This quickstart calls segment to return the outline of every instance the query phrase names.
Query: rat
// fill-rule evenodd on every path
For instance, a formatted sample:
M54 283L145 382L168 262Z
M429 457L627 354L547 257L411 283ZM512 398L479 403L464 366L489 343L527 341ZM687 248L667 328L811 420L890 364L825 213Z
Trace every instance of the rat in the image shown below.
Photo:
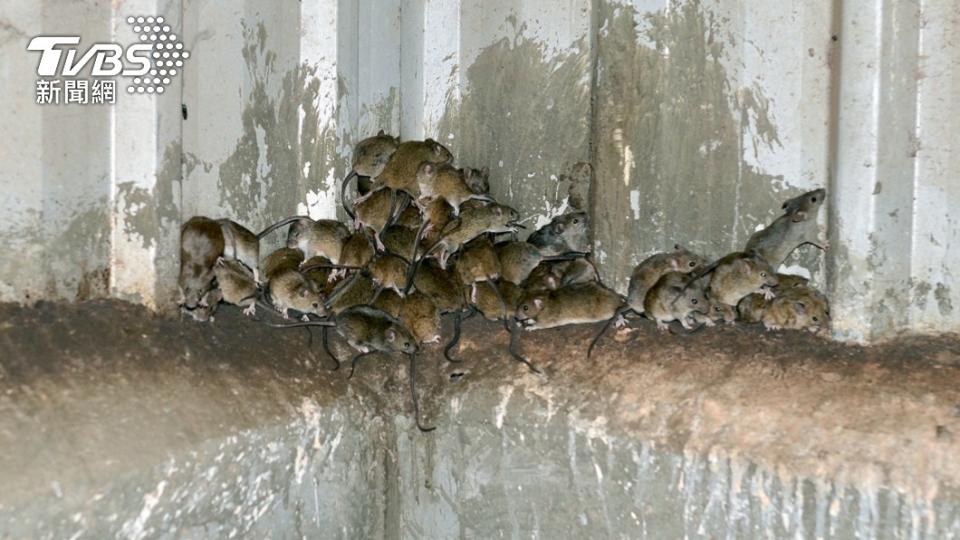
M440 238L443 228L454 219L454 209L446 200L438 198L430 201L423 207L423 222L417 227L424 230L418 236L425 243L432 246ZM417 242L419 247L420 241Z
M359 271L340 283L328 297L325 303L327 311L337 314L354 306L368 304L373 301L377 291L376 285L367 272Z
M416 245L417 231L401 225L396 224L387 228L381 235L384 246L386 252L403 256L409 260L415 259L417 255Z
M366 305L358 305L350 308L336 315L333 321L317 321L280 325L272 325L285 328L304 326L323 326L325 332L331 326L357 353L351 360L351 370L348 378L352 377L359 360L378 352L388 354L398 352L407 355L409 359L409 379L415 419L418 429L423 432L433 431L435 427L425 427L421 422L415 385L416 373L416 355L419 348L413 335L398 319L383 311ZM339 367L340 361L328 349L329 353Z
M417 181L417 172L422 163L427 162L438 164L444 164L452 162L453 158L452 153L441 144L431 139L423 141L409 141L400 143L383 170L375 179L374 183L378 186L386 186L399 191L404 191L415 199L419 198L419 187Z
M489 168L485 166L481 169L467 168L461 168L459 171L469 189L476 194L488 194L490 189L489 180Z
M483 193L478 194L470 189L461 171L448 164L437 164L429 162L424 162L419 166L416 175L421 200L430 200L438 198L447 201L454 210L454 215L458 215L460 211L460 205L467 200L478 199L495 202L490 195Z
M461 249L464 244L483 234L515 231L519 226L518 221L519 215L515 209L499 204L491 204L490 206L465 210L456 218L445 226L440 237L423 255L417 259L418 263L435 252L439 252L440 265L445 269L449 256Z
M244 265L234 260L228 260L222 257L215 264L214 270L217 280L218 286L222 293L222 301L244 308L243 313L248 316L255 316L257 300L259 296L259 287L251 271Z
M400 143L399 138L387 134L381 129L377 135L361 140L354 148L352 159L352 169L341 185L341 203L352 220L353 216L346 204L346 191L351 179L356 178L358 183L357 191L360 196L364 195L370 190L370 179L380 175L383 171L390 158L396 151Z
M219 288L215 287L208 291L200 300L195 308L190 310L183 306L181 308L181 313L189 316L198 322L214 322L215 318L214 316L217 310L219 304L223 298L222 293Z
M478 281L492 281L500 278L501 268L500 260L492 243L485 234L465 244L462 249L458 252L454 266L455 273L466 287Z
M444 349L444 357L451 362L461 362L451 356L451 350L456 347L460 339L462 322L472 317L475 313L479 313L485 318L492 321L501 321L506 331L510 331L509 322L524 291L518 285L505 281L481 281L470 284L469 304L469 310L464 316L458 313L454 321L454 334Z
M596 267L589 259L584 256L579 256L566 261L556 262L557 270L561 273L560 286L563 286L594 281L599 283L600 279L599 273Z
M368 305L386 312L396 318L400 318L400 310L404 300L397 292L392 289L382 289Z
M409 271L409 262L404 258L400 256L387 253L382 253L377 255L369 264L367 268L373 280L378 287L378 293L385 289L390 289L402 295L406 284Z
M398 317L404 326L409 329L418 343L429 343L440 342L440 312L435 303L426 295L420 292L415 292L402 299Z
M274 307L288 319L290 308L300 312L306 317L310 314L324 316L326 311L319 292L314 284L300 272L300 265L303 261L303 253L297 249L291 248L280 248L269 255L264 260L263 265L264 273L268 280L267 289Z
M605 321L612 317L622 303L622 298L617 293L598 283L589 282L559 288L555 290L527 293L519 303L515 317L528 330L538 330L574 324L583 324Z
M355 215L351 213L355 229L359 230L366 226L373 231L377 248L381 251L385 249L381 238L382 231L390 225L394 219L399 203L397 193L389 188L381 188L367 195L362 201L358 201L355 207Z
M441 268L436 260L432 259L425 261L416 268L413 275L413 288L431 298L443 314L460 312L466 309L463 287L459 281Z
M376 254L376 250L374 244L370 239L367 233L363 231L358 231L349 235L344 241L339 261L336 261L338 265L345 267L364 267L373 259Z
M767 329L806 329L816 333L829 329L829 303L824 295L806 284L806 279L802 277L778 274L780 281L777 297L772 300L767 300L760 294L752 294L743 298L737 306L741 321L750 323L763 323Z
M335 220L322 219L315 221L308 217L300 217L291 223L287 238L287 247L300 249L307 260L316 256L322 256L337 264L341 263L341 255L345 241L351 235L346 226Z
M666 332L669 328L666 323L677 321L687 330L694 330L694 323L702 323L708 326L714 326L713 320L707 316L710 307L710 303L700 286L694 284L695 279L689 273L677 272L667 272L649 289L644 301L644 314L656 322L658 329Z
M755 253L734 252L693 273L687 287L702 277L711 274L709 282L706 288L706 294L714 301L719 302L725 305L735 307L742 298L752 293L761 293L768 299L774 298L775 293L770 289L778 285L776 274L768 262Z
M590 343L587 356L590 357L593 349L598 341L612 324L619 328L626 324L626 317L631 313L641 316L644 312L644 302L650 289L665 275L672 272L690 273L702 267L707 263L705 259L681 246L676 244L673 251L657 253L648 257L639 263L632 271L624 304L611 319L607 321ZM718 305L719 310L711 310L711 314L718 313L724 317L733 312L728 306Z
M531 243L518 241L509 241L500 243L495 246L500 263L501 271L501 278L516 285L522 284L530 275L533 270L543 262L558 261L564 261L586 256L586 253L572 252L554 256L544 256L539 249Z
M566 252L591 252L591 246L589 236L589 220L586 212L574 212L561 215L554 218L548 223L530 235L526 241L538 247L544 255L559 255Z
M201 216L190 218L181 228L180 251L180 268L178 281L180 292L179 304L189 311L197 308L202 298L212 289L215 276L213 269L216 262L222 255L224 250L224 239L221 226L217 221Z
M774 267L779 267L794 250L804 244L809 244L825 251L829 248L829 242L819 240L820 232L817 222L817 213L825 198L826 192L822 188L809 192L782 203L785 213L768 226L752 235L746 244L745 251L756 253Z

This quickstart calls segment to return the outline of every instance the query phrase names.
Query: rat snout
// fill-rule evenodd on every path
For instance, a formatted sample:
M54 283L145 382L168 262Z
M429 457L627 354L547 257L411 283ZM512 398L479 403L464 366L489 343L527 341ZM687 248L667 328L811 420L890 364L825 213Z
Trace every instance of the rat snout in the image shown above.
M777 287L779 284L779 280L775 274L768 274L763 283L769 287Z

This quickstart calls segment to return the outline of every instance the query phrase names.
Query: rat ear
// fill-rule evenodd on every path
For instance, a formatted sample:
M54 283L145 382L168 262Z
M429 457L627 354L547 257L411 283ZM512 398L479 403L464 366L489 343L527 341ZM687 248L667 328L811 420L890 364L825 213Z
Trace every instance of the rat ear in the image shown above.
M487 166L485 166L480 169L480 175L484 177L490 176L489 175L489 167Z
M566 224L563 222L556 222L555 225L555 231L558 233L562 233L564 232L566 228Z
M533 301L534 305L539 309L542 308L543 302L540 298L535 298Z
M377 136L383 136L385 135L385 131L382 129L380 129L377 134Z
M436 167L433 163L429 162L425 162L421 167L421 171L423 175L433 176L436 172Z
M308 288L304 287L299 292L299 296L302 298L306 298L310 292Z
M396 340L397 336L396 330L392 328L386 330L385 334L388 341L392 343Z
M495 211L498 216L502 216L503 214L503 208L500 206L496 206L495 209Z
M430 145L433 146L437 144L435 140L431 138L427 138L426 140L425 138L425 142Z
M805 304L801 301L798 301L793 304L795 308L798 313L805 314L806 312L806 308Z
M471 179L474 175L474 170L468 167L462 170L464 179L467 180Z

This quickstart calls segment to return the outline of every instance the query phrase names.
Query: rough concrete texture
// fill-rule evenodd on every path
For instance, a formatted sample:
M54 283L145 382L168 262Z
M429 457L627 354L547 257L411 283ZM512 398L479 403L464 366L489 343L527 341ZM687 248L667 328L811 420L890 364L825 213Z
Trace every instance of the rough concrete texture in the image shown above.
M361 363L352 382L343 371L330 373L319 347L307 350L305 332L272 330L225 308L212 326L159 318L139 307L113 301L68 306L43 303L35 308L0 306L0 444L0 538L330 537L770 537L953 538L960 535L960 439L960 343L956 338L916 339L873 349L831 344L802 333L763 333L756 328L709 329L692 336L660 336L647 322L607 338L593 361L584 360L584 346L596 325L524 334L521 346L547 373L535 376L505 354L506 335L493 323L466 324L460 364L445 363L436 345L422 354L419 384L425 421L439 426L435 433L420 434L411 422L406 373L400 361L377 356Z

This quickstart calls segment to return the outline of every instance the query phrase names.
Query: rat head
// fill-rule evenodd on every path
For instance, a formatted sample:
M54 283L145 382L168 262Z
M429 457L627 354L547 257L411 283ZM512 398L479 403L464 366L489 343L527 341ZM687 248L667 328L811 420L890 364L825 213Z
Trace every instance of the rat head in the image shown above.
M466 184L470 190L472 192L476 194L484 194L488 193L490 188L489 183L489 167L483 167L482 169L464 168L460 170Z
M407 354L412 354L418 351L418 345L415 339L407 329L398 324L393 324L385 330L384 337L387 347L392 351L401 352Z
M826 193L825 189L819 188L788 200L781 205L786 215L796 216L795 221L801 221L815 215L825 199Z
M485 224L486 232L499 233L516 232L519 225L520 216L518 212L509 206L494 203L487 206L471 209Z
M555 233L563 238L569 251L574 251L587 253L591 251L589 236L589 219L586 212L574 212L555 217L551 224L552 228Z
M706 264L706 259L676 243L674 251L670 254L670 264L674 271L685 273L689 273L694 271Z
M323 316L327 313L320 294L311 283L305 283L298 288L291 299L291 307L296 310L308 314L313 314L319 316Z
M678 316L678 319L689 315L694 312L698 312L710 316L711 314L711 303L707 298L702 288L697 284L692 284L681 291L673 301L673 308Z
M524 325L532 325L543 308L546 300L546 295L540 294L535 294L525 297L520 301L515 314L515 319L519 321Z
M770 264L761 258L756 256L745 259L748 271L749 278L756 289L763 287L776 287L780 284L776 273Z
M180 287L180 298L179 305L189 310L196 309L201 302L201 300L210 290L214 288L214 279L215 275L212 268L207 268L203 265L198 263L191 263L182 266L179 279Z
M448 163L453 160L453 156L449 149L432 139L425 139L430 148L430 154L429 161L436 163Z
M286 247L291 248L303 248L302 244L306 242L305 236L307 231L313 227L314 223L309 219L300 219L291 223L288 231Z
M416 179L421 193L425 195L432 192L431 188L434 184L436 180L438 169L438 164L429 161L425 161L419 166L416 173Z
M737 318L737 313L735 308L717 301L708 299L709 303L709 310L708 317L714 321L720 323L720 322L730 324L735 322Z
M355 148L352 162L353 168L359 175L375 177L380 174L399 144L399 139L386 134L382 129L377 135L360 141Z
M812 333L819 334L828 331L830 322L828 310L826 304L815 296L806 296L784 298L778 301L785 304L784 307L792 311L794 316L788 319L793 323L786 326L790 328L807 330Z

